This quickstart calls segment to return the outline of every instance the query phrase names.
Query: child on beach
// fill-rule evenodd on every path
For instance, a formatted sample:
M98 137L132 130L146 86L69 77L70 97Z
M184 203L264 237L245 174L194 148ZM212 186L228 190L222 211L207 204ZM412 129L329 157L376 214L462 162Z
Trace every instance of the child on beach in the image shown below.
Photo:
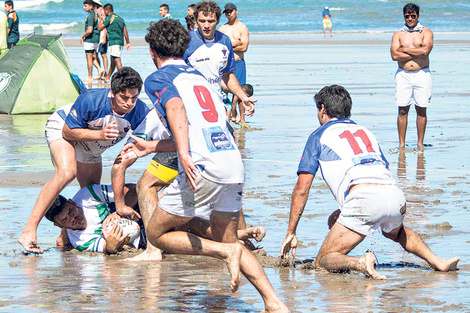
M231 114L231 121L235 123L240 125L243 128L249 128L249 125L246 123L245 118L245 110L242 101L235 94L232 101L232 105L231 112L227 114L229 115ZM249 84L245 84L241 86L241 87L247 96L250 97L253 95L254 91L253 86ZM240 114L238 117L237 108L237 103L238 105Z

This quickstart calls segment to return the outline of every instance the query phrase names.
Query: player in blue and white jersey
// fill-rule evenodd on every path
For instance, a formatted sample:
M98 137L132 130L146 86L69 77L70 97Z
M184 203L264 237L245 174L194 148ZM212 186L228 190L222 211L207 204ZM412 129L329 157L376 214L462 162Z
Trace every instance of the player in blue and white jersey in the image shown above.
M309 137L298 168L298 180L292 195L289 223L286 237L281 248L281 257L287 258L291 249L294 258L298 242L296 236L297 226L306 204L313 179L319 168L325 181L336 199L339 209L331 215L328 222L330 230L319 251L315 265L333 272L348 270L355 270L375 279L387 279L374 269L375 255L369 251L362 257L351 257L346 255L367 236L372 234L380 227L384 236L401 244L404 249L422 258L438 271L455 271L460 258L442 259L433 254L417 233L403 225L403 218L406 211L406 201L402 191L398 188L388 169L388 164L374 135L368 130L349 119L352 105L349 93L341 86L333 85L322 89L315 97L320 127Z
M75 194L73 198L68 200L64 197L59 195L45 214L46 218L62 229L61 233L57 240L57 246L64 246L70 245L74 248L80 251L100 252L104 253L113 254L132 245L138 248L140 237L138 237L132 242L126 244L126 237L122 235L122 228L116 223L109 232L103 232L109 222L120 217L115 213L111 213L111 207L114 202L113 188L109 185L100 185L94 184L81 189ZM130 206L134 206L137 202L135 190L135 185L130 184L126 188L126 201Z
M223 104L201 73L184 63L183 56L190 39L184 27L177 20L161 20L149 27L145 39L149 43L151 56L158 70L149 76L145 82L145 90L156 98L154 105L167 120L177 147L180 172L174 181L164 191L163 197L159 200L158 205L146 226L148 239L156 247L162 250L177 254L203 255L218 258L225 262L231 275L231 290L235 293L240 283L240 269L262 295L267 311L287 312L285 305L280 301L256 258L249 250L239 243L237 236L237 220L241 206L244 176L242 160L233 138L227 129ZM172 230L191 221L194 217L210 218L213 240L205 239L195 234ZM138 156L149 154L149 149L135 145L134 153ZM140 145L147 143L141 140Z
M36 229L45 213L57 195L76 177L81 187L100 182L102 170L101 155L106 149L116 144L125 137L129 130L137 128L146 117L150 110L138 97L143 83L138 73L130 68L123 68L113 75L110 89L91 89L81 94L73 105L68 105L58 110L50 117L46 126L46 137L51 153L51 157L56 171L53 179L46 183L42 189L36 201L24 230L18 240L28 252L37 253L43 253L36 241ZM120 214L135 217L136 213L132 210L128 212L119 212Z
M221 11L220 7L214 2L210 1L205 1L197 3L195 15L198 28L190 31L191 41L184 55L185 61L204 75L213 89L222 101L221 84L222 80L230 92L242 100L246 110L245 115L250 116L254 114L254 104L256 100L250 98L245 94L233 72L236 68L234 53L230 38L221 32L216 30L217 25L220 21Z

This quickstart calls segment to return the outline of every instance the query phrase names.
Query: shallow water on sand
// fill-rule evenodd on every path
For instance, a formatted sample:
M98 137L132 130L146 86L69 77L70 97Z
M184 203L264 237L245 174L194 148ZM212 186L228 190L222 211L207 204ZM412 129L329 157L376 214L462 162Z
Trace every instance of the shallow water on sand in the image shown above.
M312 95L325 85L342 84L349 90L354 100L352 118L375 133L390 164L391 170L409 200L405 223L420 233L433 251L444 257L461 256L459 271L451 273L438 273L430 269L417 257L405 253L401 247L378 234L367 239L352 252L352 256L361 256L369 249L374 251L379 262L378 270L389 277L387 281L371 281L358 274L331 274L318 270L266 268L266 272L277 293L293 312L358 311L378 312L427 311L470 311L470 301L468 297L470 244L468 233L470 178L468 157L470 110L468 84L470 80L468 55L470 46L466 44L435 45L431 55L434 89L432 104L428 111L428 124L425 143L432 145L421 156L411 152L416 145L415 113L411 109L408 133L409 151L403 154L388 154L388 150L397 146L393 75L397 65L389 59L389 45L331 45L251 46L247 58L249 83L253 84L258 102L255 116L248 119L251 130L236 129L245 165L246 176L244 208L248 224L266 226L267 234L261 245L270 256L277 257L287 226L291 193L296 181L297 164L308 136L318 125ZM0 311L95 311L126 312L130 310L172 312L254 312L263 309L262 300L245 278L238 293L230 294L228 274L222 262L201 257L168 256L162 263L131 264L118 258L58 251L53 245L59 230L46 221L41 222L37 235L41 246L50 249L40 256L24 255L16 242L43 183L50 177L53 169L44 137L44 126L47 116L2 116L0 120L0 185ZM297 232L301 244L296 255L302 260L314 258L327 232L326 222L329 214L336 209L335 201L321 179L317 177L314 181L309 200ZM123 63L131 65L145 77L154 70L146 47L134 47L132 52L124 52ZM81 48L68 48L69 57L76 72L83 78L85 71L85 59ZM109 170L121 144L104 154L103 183L109 183ZM133 166L127 176L129 182L136 182L148 163L147 158ZM62 193L69 198L78 190L77 184L72 184Z

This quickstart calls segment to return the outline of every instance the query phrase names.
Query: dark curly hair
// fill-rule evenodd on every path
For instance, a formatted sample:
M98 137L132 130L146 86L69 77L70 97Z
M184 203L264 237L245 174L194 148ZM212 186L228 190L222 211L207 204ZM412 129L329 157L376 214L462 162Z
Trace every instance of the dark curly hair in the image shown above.
M348 118L351 116L352 100L349 93L344 87L337 85L330 85L332 86L327 86L321 89L314 97L316 104L317 109L321 111L322 104L323 104L327 114L331 118Z
M217 21L218 23L220 20L221 14L221 10L219 6L215 2L211 1L202 1L197 4L195 14L197 20L199 12L202 12L204 16L207 16L212 13L215 13Z
M51 206L45 214L45 216L49 221L54 222L54 218L59 214L60 214L64 207L67 202L67 199L61 195L58 195L55 199Z
M151 23L148 29L148 33L145 37L146 42L149 44L151 49L155 51L159 58L163 60L170 58L183 58L186 49L187 49L190 39L188 32L180 23L178 20L168 19L163 19L155 23Z
M123 67L111 76L111 89L114 94L121 92L125 92L126 89L130 89L137 88L140 94L143 82L139 73L130 67Z

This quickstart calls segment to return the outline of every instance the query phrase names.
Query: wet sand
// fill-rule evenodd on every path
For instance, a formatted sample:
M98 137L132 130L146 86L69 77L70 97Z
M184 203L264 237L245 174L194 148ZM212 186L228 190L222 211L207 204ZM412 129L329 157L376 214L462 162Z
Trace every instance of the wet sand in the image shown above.
M255 116L248 119L251 129L235 129L244 160L246 175L244 206L248 224L261 224L267 228L266 238L259 245L264 250L256 252L277 293L293 312L410 311L470 311L468 293L470 245L468 226L470 175L468 158L470 110L468 101L470 76L465 69L470 66L468 42L457 41L450 43L436 43L430 57L434 88L432 104L428 111L428 124L425 143L430 145L422 156L413 153L416 143L415 113L411 109L407 135L408 151L402 154L388 154L388 150L397 146L393 75L397 65L390 59L388 43L368 45L362 43L277 45L273 44L253 44L246 56L248 67L248 82L253 85L258 102ZM0 151L3 157L0 161L0 309L7 311L74 311L103 310L115 312L141 311L182 312L255 312L263 309L262 301L254 288L244 278L239 292L232 294L229 289L229 276L223 262L206 258L170 255L162 262L137 264L126 262L125 258L58 250L53 246L59 230L47 221L41 222L38 235L41 246L50 249L40 256L24 255L16 242L42 185L53 174L43 130L47 115L17 116L0 115ZM379 233L367 239L352 252L352 256L361 256L370 248L378 258L378 271L388 277L388 281L372 281L357 273L333 274L311 268L311 264L327 232L327 217L337 207L328 189L320 177L315 178L308 203L297 232L301 244L297 251L297 260L292 268L278 267L279 250L287 227L291 192L295 184L298 161L308 136L318 125L312 97L322 86L339 83L349 90L353 99L352 118L375 133L390 164L392 173L406 194L408 205L405 223L420 233L433 251L444 257L461 256L459 271L450 273L436 273L417 257L405 253L399 245L383 238ZM123 52L123 64L132 66L145 77L155 70L145 46L134 46L131 52ZM67 52L75 72L85 77L85 58L81 47L68 47ZM111 165L121 146L117 146L104 154L103 183L109 183ZM148 163L147 159L137 161L126 178L135 183ZM63 194L69 198L78 190L76 183L66 187ZM149 101L143 92L142 100Z

